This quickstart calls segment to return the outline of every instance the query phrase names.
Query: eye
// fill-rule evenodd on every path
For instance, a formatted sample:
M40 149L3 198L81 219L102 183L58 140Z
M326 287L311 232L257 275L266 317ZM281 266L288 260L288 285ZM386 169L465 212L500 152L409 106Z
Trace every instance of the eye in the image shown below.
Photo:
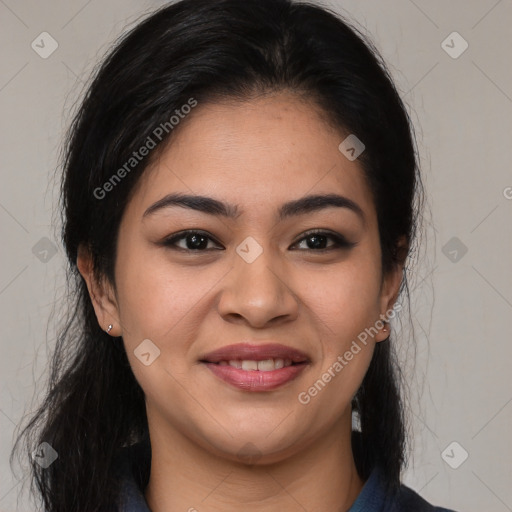
M208 248L208 242L213 242L220 246L208 233L196 230L187 230L173 235L165 239L161 244L165 246L174 249L191 252L205 252L213 250L221 250L223 249ZM326 231L318 230L314 230L309 232L291 247L293 247L305 242L311 246L302 249L308 251L321 252L339 249L349 249L357 245L356 243L348 242L343 236ZM334 242L330 247L326 247L326 240L332 239ZM184 242L182 246L177 245L182 241Z
M205 232L200 231L188 230L175 234L170 237L165 239L162 243L164 246L180 250L194 252L205 252L211 250L207 248L208 244L208 241L213 241L213 238ZM177 242L184 240L185 247L177 245Z
M295 245L306 242L306 243L310 242L311 247L304 249L309 251L320 252L338 249L349 249L355 246L357 243L349 242L342 236L331 232L319 230L314 230L307 233L304 237L294 244ZM330 247L326 247L326 240L328 239L334 240L334 244Z

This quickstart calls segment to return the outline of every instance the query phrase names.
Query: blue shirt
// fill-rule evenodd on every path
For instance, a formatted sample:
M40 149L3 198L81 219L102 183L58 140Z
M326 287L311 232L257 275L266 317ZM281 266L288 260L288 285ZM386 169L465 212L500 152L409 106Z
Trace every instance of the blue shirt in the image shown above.
M413 490L402 484L397 494L392 494L387 491L383 474L379 467L375 467L369 476L356 500L347 512L456 512L445 508L432 506ZM120 478L121 485L119 506L118 512L151 512L143 494L149 475L151 456L150 443L146 441L123 449L117 461L116 472Z

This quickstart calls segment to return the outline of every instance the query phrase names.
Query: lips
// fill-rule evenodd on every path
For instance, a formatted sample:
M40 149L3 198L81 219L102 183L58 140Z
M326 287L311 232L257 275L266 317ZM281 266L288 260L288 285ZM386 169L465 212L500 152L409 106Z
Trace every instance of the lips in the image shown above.
M289 359L292 364L303 363L309 363L310 359L305 353L297 349L280 344L270 344L258 345L245 343L241 343L220 348L205 355L201 358L201 362L218 363L222 361L263 361L271 359Z
M296 349L279 344L256 345L252 344L236 344L218 349L203 356L200 360L216 377L233 386L246 391L270 391L279 387L298 377L301 373L311 362L306 354Z

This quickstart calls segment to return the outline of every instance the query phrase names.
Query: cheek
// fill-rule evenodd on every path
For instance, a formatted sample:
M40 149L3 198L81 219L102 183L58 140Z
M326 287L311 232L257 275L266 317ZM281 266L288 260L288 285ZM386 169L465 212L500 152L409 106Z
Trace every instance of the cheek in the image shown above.
M350 340L379 319L379 296L380 282L374 259L361 257L352 259L327 271L321 275L316 274L315 279L307 280L306 296L308 301L308 307L313 310L322 329L323 335L335 340L338 349L343 348L343 344Z
M368 344L367 346L361 345L360 351L354 354L350 350L350 360L346 359L345 353L338 354L331 360L326 360L321 370L317 372L305 388L297 396L298 403L304 408L303 413L317 425L322 425L324 429L328 429L336 423L343 415L348 413L351 403L363 380L373 355L373 347Z
M148 338L156 340L160 343L167 337L171 336L173 330L178 329L177 324L200 299L202 286L197 287L187 274L173 272L169 272L169 268L164 259L154 251L134 250L119 258L116 267L116 275L119 300L119 311L123 328L123 337L128 344L139 343L143 339Z
M375 346L369 329L378 319L378 296L379 286L378 275L371 271L371 266L365 267L354 265L346 268L342 271L338 270L318 281L309 289L308 296L316 317L319 343L322 348L322 361L308 379L307 385L296 399L306 408L305 413L327 426L336 422L350 404L361 384L369 366Z
M189 363L187 356L189 349L200 336L200 330L205 324L206 319L213 306L209 301L211 291L222 279L226 272L225 268L221 266L214 268L194 266L180 268L170 263L165 251L148 248L132 251L119 259L116 268L116 277L118 285L119 306L124 342L128 352L132 352L145 339L150 339L160 350L159 363L172 370L181 372L183 367Z

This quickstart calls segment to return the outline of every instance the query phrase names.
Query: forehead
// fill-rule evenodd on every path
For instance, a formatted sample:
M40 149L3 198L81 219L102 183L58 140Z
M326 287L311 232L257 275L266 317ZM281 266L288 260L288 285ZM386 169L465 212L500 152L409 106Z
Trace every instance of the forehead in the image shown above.
M140 214L151 204L171 192L209 196L240 206L241 213L245 218L261 213L262 208L275 209L282 203L310 194L333 193L340 194L358 203L370 219L375 214L370 192L358 160L350 161L339 151L338 146L348 134L331 126L316 106L290 94L279 93L242 102L230 102L199 104L173 135L170 143L143 175L132 201Z

